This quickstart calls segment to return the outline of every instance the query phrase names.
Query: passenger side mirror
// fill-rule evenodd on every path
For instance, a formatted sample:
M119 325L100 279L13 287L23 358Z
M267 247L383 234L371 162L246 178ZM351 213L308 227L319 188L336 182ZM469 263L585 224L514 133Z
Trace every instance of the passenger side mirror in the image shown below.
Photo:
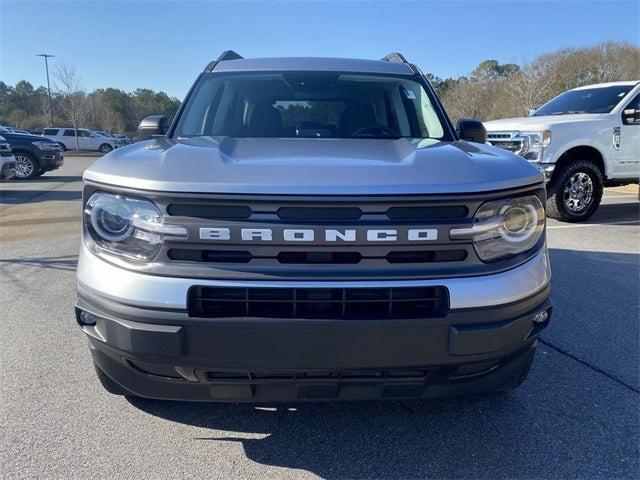
M480 121L467 119L458 119L456 126L456 133L460 139L478 143L486 143L487 137L486 129Z
M623 124L628 125L636 125L640 124L640 109L630 108L623 110L622 117Z
M151 115L146 117L141 121L139 125L138 130L143 136L147 138L153 136L163 136L167 133L169 126L168 118L164 115Z
M533 116L534 114L537 110L537 108L529 108L528 111L528 116Z

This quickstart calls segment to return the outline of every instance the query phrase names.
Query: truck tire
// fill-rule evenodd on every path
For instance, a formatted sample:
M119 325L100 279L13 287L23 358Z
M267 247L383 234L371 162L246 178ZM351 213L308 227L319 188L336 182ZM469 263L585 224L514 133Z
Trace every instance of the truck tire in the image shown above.
M114 395L130 397L135 397L135 395L121 386L116 382L109 377L94 363L94 367L98 378L101 384L106 391Z
M601 201L604 185L603 174L595 163L589 160L581 160L565 164L555 171L552 179L547 186L548 197L547 202L547 216L563 222L580 222L588 219L595 213Z

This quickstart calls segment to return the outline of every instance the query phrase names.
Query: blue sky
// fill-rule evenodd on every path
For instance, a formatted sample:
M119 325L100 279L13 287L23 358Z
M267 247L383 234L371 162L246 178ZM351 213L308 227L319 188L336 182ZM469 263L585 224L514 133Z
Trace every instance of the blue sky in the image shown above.
M467 74L483 59L493 58L503 62L523 63L542 53L563 47L579 47L607 40L625 41L640 45L640 1L453 1L267 1L263 2L167 1L55 1L0 0L0 80L12 84L23 78L37 85L46 84L43 60L35 55L44 52L54 54L53 64L62 59L75 66L86 89L112 86L129 91L139 87L149 87L182 98L198 73L224 49L234 49L246 57L275 56L323 56L379 58L391 51L400 51L425 71L444 77Z

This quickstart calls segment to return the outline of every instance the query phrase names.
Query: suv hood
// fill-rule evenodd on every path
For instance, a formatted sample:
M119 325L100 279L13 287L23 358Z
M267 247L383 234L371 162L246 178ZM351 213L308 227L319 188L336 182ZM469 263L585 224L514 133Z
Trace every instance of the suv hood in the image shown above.
M521 158L507 151L486 145L458 141L449 143L430 140L403 139L391 140L367 139L327 139L297 138L289 139L210 137L198 137L193 139L176 141L164 138L134 144L109 153L94 163L84 174L84 179L118 186L157 191L215 193L262 194L324 194L328 195L427 194L469 193L515 188L544 182L542 173Z
M505 131L542 131L551 129L553 125L601 120L602 114L567 114L565 115L556 115L538 116L510 118L485 122L484 125L488 132Z

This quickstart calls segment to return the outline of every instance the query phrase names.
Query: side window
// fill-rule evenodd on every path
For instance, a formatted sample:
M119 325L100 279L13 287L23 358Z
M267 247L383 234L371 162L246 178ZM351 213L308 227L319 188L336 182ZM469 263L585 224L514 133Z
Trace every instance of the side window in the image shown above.
M65 136L74 137L75 135L75 134L74 130L70 129L66 129L63 135Z
M640 93L635 96L635 97L631 102L626 105L622 112L622 123L625 125L635 125L640 126Z
M44 135L48 135L53 136L57 135L58 131L58 129L44 129L43 134Z
M90 133L86 131L82 130L78 131L78 137L83 137L85 138L90 137Z

